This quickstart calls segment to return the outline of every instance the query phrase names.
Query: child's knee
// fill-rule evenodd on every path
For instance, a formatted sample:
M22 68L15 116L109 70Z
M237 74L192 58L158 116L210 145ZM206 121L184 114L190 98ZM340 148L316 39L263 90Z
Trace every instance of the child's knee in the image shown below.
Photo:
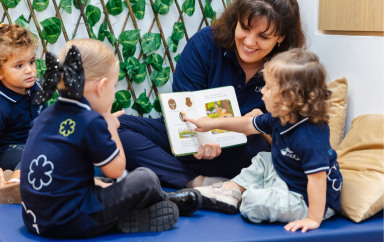
M153 188L155 187L156 188L160 186L160 182L158 176L151 170L147 168L143 167L140 167L136 169L132 172L136 173L135 176L137 180L141 187Z

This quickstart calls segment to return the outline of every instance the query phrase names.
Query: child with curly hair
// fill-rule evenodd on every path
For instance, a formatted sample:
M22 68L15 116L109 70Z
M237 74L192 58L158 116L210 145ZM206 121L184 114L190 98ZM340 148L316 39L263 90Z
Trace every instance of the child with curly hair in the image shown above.
M37 41L27 29L16 24L9 24L1 23L0 26L0 203L20 203L19 181L20 175L20 162L25 143L27 139L31 121L38 116L45 107L45 104L32 104L35 92L39 87L38 82L36 82L37 73L35 63L35 51L37 48Z
M203 196L203 207L229 213L235 213L241 200L240 211L243 216L256 224L262 221L276 221L289 223L284 227L287 231L296 231L301 229L302 232L318 228L323 220L330 217L340 209L340 192L342 184L342 178L337 161L337 154L331 147L329 142L330 132L328 124L327 106L326 101L331 94L326 85L326 71L315 54L299 49L293 49L276 55L271 61L266 63L263 73L266 83L261 91L268 113L255 117L240 117L221 119L212 119L204 117L198 120L186 119L197 126L196 131L203 132L216 128L241 132L246 134L265 133L272 136L271 152L262 152L252 159L251 165L230 181L209 186L197 187Z

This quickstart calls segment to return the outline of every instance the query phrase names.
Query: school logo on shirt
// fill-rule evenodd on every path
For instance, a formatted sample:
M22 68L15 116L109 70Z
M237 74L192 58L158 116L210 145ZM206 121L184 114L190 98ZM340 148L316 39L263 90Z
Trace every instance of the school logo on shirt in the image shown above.
M36 216L33 212L32 210L27 209L27 208L22 200L22 203L21 203L27 215L29 214L32 218L33 219L33 223L32 228L33 226L36 230L37 234L41 234L39 232L38 224L36 222Z
M48 186L50 185L52 181L52 177L51 175L54 169L54 166L52 162L47 160L47 157L44 155L40 155L30 163L28 177L28 181L32 186L35 190L40 190L44 186Z
M281 154L284 156L286 156L297 161L301 160L300 159L294 152L289 149L289 147L287 147L285 148L280 150Z
M335 163L329 170L327 175L327 179L330 181L332 181L332 189L336 191L340 191L342 186L342 180L341 182L338 178L339 171L339 168Z
M61 122L59 132L62 135L66 137L73 133L75 131L75 127L76 123L72 120L70 119L64 120L66 121Z

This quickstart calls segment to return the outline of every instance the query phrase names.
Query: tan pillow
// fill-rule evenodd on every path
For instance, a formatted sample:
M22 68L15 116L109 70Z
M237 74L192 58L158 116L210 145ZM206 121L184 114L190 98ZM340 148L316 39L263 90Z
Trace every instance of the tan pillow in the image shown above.
M348 90L348 84L346 79L347 78L343 77L328 83L327 86L330 91L332 91L332 95L330 100L328 100L329 110L328 108L328 113L330 117L329 123L330 131L330 142L332 149L336 150L343 139L344 135L345 119L346 119L348 99L347 100Z
M343 186L341 192L341 213L353 221L358 223L372 216L384 208L384 173L383 169L384 163L384 114L369 114L357 117L352 122L350 130L347 134L337 150L338 158L338 162L340 166L340 170L343 176Z

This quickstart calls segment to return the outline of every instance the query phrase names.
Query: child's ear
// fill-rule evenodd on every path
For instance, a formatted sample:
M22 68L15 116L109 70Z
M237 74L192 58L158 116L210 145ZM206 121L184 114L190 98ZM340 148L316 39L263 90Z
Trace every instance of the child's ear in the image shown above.
M102 97L103 93L103 91L107 83L108 79L105 77L103 77L103 78L97 81L96 88L96 94L99 96L97 97Z

